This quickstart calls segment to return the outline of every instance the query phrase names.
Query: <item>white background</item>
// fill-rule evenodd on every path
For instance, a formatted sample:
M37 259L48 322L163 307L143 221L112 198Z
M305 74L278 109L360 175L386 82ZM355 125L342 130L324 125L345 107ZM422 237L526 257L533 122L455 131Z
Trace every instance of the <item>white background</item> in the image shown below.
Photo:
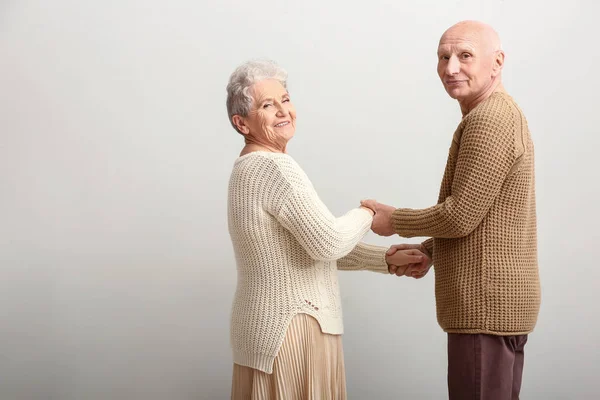
M543 300L538 324L527 345L522 399L594 399L600 390L598 232L599 148L598 7L595 1L472 0L370 1L145 1L0 0L0 398L4 400L189 399L228 399L232 365L229 343L229 313L237 276L226 224L226 190L231 166L242 146L242 138L230 127L225 110L225 86L233 68L250 58L269 57L289 71L289 87L298 112L298 130L288 150L309 175L323 200L339 216L368 196L401 207L423 208L435 204L452 134L461 117L457 103L447 96L436 75L436 42L447 27L462 19L482 19L499 30L506 53L505 86L527 115L536 147L539 253ZM433 272L420 282L364 272L340 273L346 332L344 339L350 399L442 399L446 397L446 338L435 319ZM367 235L366 242L386 245L404 240Z

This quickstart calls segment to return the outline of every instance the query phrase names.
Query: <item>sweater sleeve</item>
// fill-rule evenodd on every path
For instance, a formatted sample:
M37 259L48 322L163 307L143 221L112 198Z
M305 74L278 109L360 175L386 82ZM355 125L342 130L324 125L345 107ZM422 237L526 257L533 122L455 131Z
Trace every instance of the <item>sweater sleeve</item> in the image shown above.
M496 198L515 161L515 148L514 123L508 104L500 100L492 103L486 110L479 110L466 121L458 151L454 175L451 185L451 194L442 202L432 207L424 209L398 209L393 212L392 223L396 232L403 237L426 236L441 238L453 238L464 237L474 230L481 222Z
M430 238L421 243L422 245L428 253L431 258L433 259L434 247L434 238Z
M338 260L337 266L339 270L368 270L388 274L389 272L386 257L387 248L385 247L371 245L361 242L346 256Z
M336 218L320 199L309 180L297 164L290 159L278 163L278 173L273 178L276 185L288 187L283 191L277 191L283 194L275 197L270 203L269 211L294 237L313 259L331 261L340 259L352 251L369 230L372 222L372 217L368 211L358 208L351 210L341 217Z

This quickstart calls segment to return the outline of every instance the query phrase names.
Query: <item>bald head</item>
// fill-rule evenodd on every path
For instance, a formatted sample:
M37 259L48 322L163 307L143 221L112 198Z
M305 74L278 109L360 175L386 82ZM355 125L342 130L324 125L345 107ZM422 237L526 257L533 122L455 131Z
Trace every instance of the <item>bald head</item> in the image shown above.
M498 33L489 25L479 21L467 20L459 22L446 30L440 40L440 44L449 40L464 39L471 41L486 53L501 50L501 42Z
M500 90L504 90L501 81L501 73L504 63L504 53L501 48L501 42L498 34L490 25L477 21L463 21L454 25L445 31L439 42L438 49L438 74L446 90L451 97L459 101L463 115L494 92Z

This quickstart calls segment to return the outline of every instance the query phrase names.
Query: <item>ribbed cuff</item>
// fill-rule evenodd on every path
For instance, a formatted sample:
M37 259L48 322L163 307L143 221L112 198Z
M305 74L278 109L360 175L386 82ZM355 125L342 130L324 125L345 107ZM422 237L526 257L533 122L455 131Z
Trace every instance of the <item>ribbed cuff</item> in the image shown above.
M264 372L270 375L273 371L273 365L275 356L270 356L261 354L251 353L235 352L234 350L233 359L234 363L256 369Z
M365 265L368 270L375 272L389 274L388 265L386 259L386 253L388 249L384 247L361 243L360 249L357 251L357 255L361 258L363 265Z
M430 236L423 233L432 222L432 216L430 212L426 210L420 210L404 208L398 208L392 213L391 220L392 227L397 234L402 237L409 238L419 236Z
M421 243L422 245L426 250L429 254L432 259L433 259L434 249L434 238L430 238L425 241Z

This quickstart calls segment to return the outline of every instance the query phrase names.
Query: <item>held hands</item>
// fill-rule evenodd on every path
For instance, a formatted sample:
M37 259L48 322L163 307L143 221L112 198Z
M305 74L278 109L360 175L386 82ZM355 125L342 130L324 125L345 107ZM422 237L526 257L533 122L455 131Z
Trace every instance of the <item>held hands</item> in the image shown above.
M386 254L386 261L388 264L388 270L390 274L395 274L398 276L405 276L419 279L425 276L432 265L431 257L425 248L420 244L400 244L400 245L392 245Z
M405 276L419 279L425 276L428 272L432 265L431 255L428 252L421 244L400 244L391 246L386 253L386 259L389 273L399 276ZM370 199L361 201L361 208L366 209L373 214L372 231L377 234L383 236L392 236L395 232L392 223L392 214L396 208Z
M371 209L367 207L361 205L360 208L365 210L370 213L371 216L374 216L375 214L375 212Z
M392 225L392 214L395 209L394 207L379 203L377 201L369 199L361 201L361 207L371 209L374 213L373 221L371 228L373 232L381 236L390 236L395 233L394 229Z

